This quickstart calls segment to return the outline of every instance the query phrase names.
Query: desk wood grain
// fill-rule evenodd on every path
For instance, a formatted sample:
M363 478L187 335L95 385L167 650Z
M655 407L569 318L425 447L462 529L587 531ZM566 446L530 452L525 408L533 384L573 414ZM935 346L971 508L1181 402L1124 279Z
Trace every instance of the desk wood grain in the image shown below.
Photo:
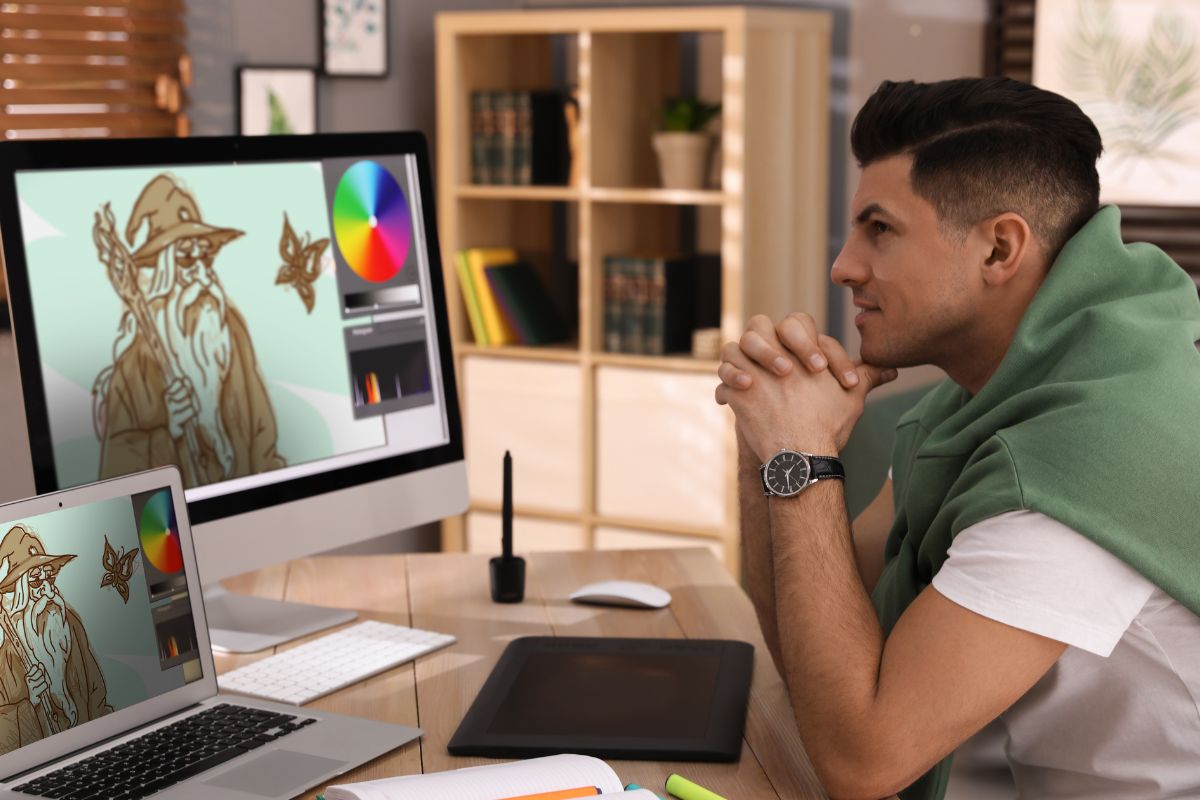
M337 778L338 783L472 766L493 760L449 756L445 747L508 642L519 636L538 635L740 639L755 645L755 666L741 759L732 764L632 761L609 761L622 780L660 790L667 774L679 771L730 800L803 800L826 797L804 753L785 690L765 647L750 601L707 549L539 553L529 556L525 603L508 606L490 602L487 557L465 554L321 557L295 561L225 581L233 591L359 610L361 619L374 619L450 633L459 639L453 646L315 701L313 708L422 727L426 734L419 740ZM666 609L651 611L578 606L569 602L568 595L582 584L607 579L643 580L670 590L674 602ZM219 673L270 655L266 652L245 656L216 656ZM279 648L287 649L321 634Z

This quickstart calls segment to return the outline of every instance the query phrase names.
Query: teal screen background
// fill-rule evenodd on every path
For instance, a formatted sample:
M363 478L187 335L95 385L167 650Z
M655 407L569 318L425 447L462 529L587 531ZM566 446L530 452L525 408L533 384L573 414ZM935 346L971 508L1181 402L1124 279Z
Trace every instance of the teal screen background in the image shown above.
M101 370L111 364L123 307L96 252L92 234L95 213L110 202L122 238L134 203L148 182L165 171L195 198L205 224L242 230L244 235L226 244L217 255L213 266L231 302L245 318L278 425L277 450L289 466L386 444L381 419L354 420L336 282L330 265L313 284L317 300L310 315L293 287L274 285L282 260L278 251L285 213L298 237L331 238L323 257L329 263L334 243L320 162L288 163L25 172L17 175L18 196L53 450L60 488L91 482L98 478L101 446L92 425L92 388ZM134 251L145 239L144 227L129 250Z

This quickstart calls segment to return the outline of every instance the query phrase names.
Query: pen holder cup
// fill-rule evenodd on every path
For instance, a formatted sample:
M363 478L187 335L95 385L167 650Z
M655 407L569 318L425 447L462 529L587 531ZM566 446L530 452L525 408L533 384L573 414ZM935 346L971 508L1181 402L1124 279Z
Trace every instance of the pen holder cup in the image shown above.
M495 557L490 560L491 592L493 601L499 603L519 603L523 601L524 594L526 566L523 558L515 556L510 558Z

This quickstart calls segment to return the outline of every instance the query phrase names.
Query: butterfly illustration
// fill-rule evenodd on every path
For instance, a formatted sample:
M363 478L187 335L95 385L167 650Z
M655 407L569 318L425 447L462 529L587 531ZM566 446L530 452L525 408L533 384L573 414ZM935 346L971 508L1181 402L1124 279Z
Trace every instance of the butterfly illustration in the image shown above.
M127 552L123 550L119 554L111 545L105 535L105 546L101 561L105 572L100 583L100 587L113 586L127 605L129 598L129 587L128 583L134 571L137 557L140 552L138 548L133 548Z
M315 303L315 290L313 284L320 275L322 268L322 256L329 243L329 238L324 238L309 242L310 234L306 234L302 240L294 232L285 212L283 227L279 244L279 252L284 262L277 272L275 285L289 285L295 288L306 308L307 312L311 314Z

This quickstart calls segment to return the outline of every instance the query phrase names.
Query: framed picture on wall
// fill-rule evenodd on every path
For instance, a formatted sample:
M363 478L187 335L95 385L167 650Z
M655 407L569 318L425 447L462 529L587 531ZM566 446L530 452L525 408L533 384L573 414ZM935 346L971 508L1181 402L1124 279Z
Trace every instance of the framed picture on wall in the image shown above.
M1152 206L1200 206L1200 153L1195 144L1200 138L1200 60L1195 56L1200 44L1200 4L1170 0L1039 0L1036 7L1032 82L1075 100L1099 128L1105 147L1099 163L1103 202Z
M281 66L240 66L237 71L238 132L243 135L290 134L315 134L317 127L316 71L309 67Z
M387 0L321 0L322 62L324 73L331 76L385 77L389 71Z

